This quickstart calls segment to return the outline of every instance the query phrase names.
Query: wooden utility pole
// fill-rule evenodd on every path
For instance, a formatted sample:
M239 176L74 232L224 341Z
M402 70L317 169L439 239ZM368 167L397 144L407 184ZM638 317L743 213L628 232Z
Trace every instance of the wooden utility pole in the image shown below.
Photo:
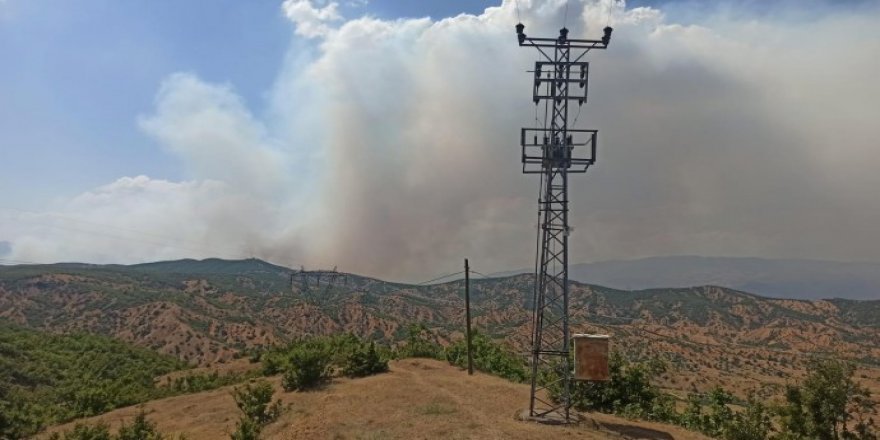
M466 327L467 349L468 375L473 375L472 339L471 336L471 319L470 306L469 283L469 267L468 260L466 257L465 262L465 296L466 318Z

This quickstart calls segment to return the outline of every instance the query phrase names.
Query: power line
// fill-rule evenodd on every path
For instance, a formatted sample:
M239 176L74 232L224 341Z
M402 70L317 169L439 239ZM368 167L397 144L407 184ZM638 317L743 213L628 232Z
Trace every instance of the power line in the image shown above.
M570 0L566 0L565 7L563 24L563 28L567 27L567 19L569 6Z
M395 289L382 291L380 293L387 295L402 291L419 287L423 287L444 279L463 274L466 271L462 271L446 274L416 283L394 283L397 284L402 284L402 286ZM370 293L368 289L361 290L333 281L325 281L324 284L330 286L340 289L347 290L350 292ZM390 284L388 281L382 280L374 280L386 287ZM347 274L343 273L339 275L350 276L353 274ZM309 273L306 271L301 271L298 273ZM291 275L295 275L297 273L292 271ZM305 283L300 282L303 286Z
M11 259L0 258L0 262L4 263L17 264L34 265L38 265L47 264L45 263L41 263L30 261L19 260Z

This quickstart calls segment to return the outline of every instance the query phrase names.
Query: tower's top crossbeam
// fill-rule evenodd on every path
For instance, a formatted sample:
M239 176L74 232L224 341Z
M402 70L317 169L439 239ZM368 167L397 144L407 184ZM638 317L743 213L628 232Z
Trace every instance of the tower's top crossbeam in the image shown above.
M556 38L539 38L527 36L524 32L525 27L522 23L516 24L516 29L519 45L540 48L544 47L549 48L556 48L562 46L572 49L607 49L610 41L613 28L607 26L603 30L604 33L602 38L598 40L586 39L568 39L568 29L564 28L560 29L560 35Z
M569 215L568 177L572 173L582 173L595 163L597 131L569 128L569 104L583 105L587 99L589 63L579 60L593 49L607 49L613 28L606 26L602 39L568 39L568 29L562 27L557 38L531 38L524 33L525 27L522 23L515 25L519 46L536 48L546 60L535 62L532 100L536 107L536 124L538 120L538 104L544 103L544 122L541 127L525 128L521 130L521 140L523 173L541 173L541 196L539 200L539 211L542 218L539 233L541 248L536 267L533 319L530 405L528 415L531 419L541 421L562 420L570 422L572 376L570 354L568 255ZM548 390L557 390L553 399L547 399ZM575 125L580 113L579 109L571 125ZM548 377L548 381L538 379Z

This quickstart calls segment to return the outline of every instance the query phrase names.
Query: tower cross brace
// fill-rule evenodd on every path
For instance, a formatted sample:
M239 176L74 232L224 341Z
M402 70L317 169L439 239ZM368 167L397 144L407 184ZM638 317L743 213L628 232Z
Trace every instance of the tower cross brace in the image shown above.
M538 261L533 302L531 365L531 384L529 416L535 418L549 418L570 422L572 365L569 355L571 337L569 325L568 242L569 233L568 178L569 173L584 173L595 161L597 130L581 130L569 127L569 104L574 101L579 105L586 103L589 63L580 60L592 49L607 49L613 28L606 27L601 40L569 39L567 28L561 28L558 38L532 38L523 33L525 26L520 23L515 26L519 45L537 48L543 59L535 63L533 93L534 105L544 102L549 113L543 127L525 128L521 129L521 144L523 172L541 174L541 193L539 201L540 227L538 232L541 246ZM551 399L551 392L557 397Z

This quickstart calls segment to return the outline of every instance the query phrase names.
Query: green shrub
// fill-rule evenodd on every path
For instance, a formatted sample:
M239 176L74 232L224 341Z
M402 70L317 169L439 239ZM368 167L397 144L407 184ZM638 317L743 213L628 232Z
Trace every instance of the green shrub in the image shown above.
M407 330L407 338L405 344L401 346L398 352L398 357L403 358L423 358L444 359L444 353L443 348L433 340L429 331L423 324L411 324Z
M243 382L256 376L259 372L233 373L229 373L221 375L218 372L214 371L209 373L194 373L181 376L175 378L169 382L166 388L169 394L173 394L192 393L216 389L220 387Z
M159 432L154 422L148 420L143 409L141 410L130 425L122 424L114 440L163 440L164 436Z
M263 364L262 372L267 375L282 373L282 385L286 391L310 389L319 386L331 379L336 368L343 374L350 377L360 377L388 371L387 359L391 357L389 350L374 343L365 341L354 335L349 333L334 336L310 337L294 341L284 346L271 348L260 353L260 358Z
M285 391L302 390L307 390L320 386L331 378L331 356L322 346L305 344L295 348L289 353L289 362L287 367L282 376L282 385Z
M744 410L736 414L733 422L726 431L724 438L728 440L763 440L768 438L773 429L773 425L769 410L765 405L751 397L750 397Z
M232 394L236 404L243 414L243 417L256 422L261 425L274 421L280 415L281 409L281 404L279 400L272 403L272 397L274 392L270 383L264 380L260 380L233 389Z
M274 392L270 383L260 380L234 389L232 394L237 406L243 413L236 426L236 430L231 435L232 440L252 440L258 438L263 426L277 419L282 411L281 402L277 400L273 403L272 398Z
M343 374L350 377L362 377L382 373L388 371L388 363L387 359L383 359L376 349L375 344L371 342L368 344L363 344L350 350L346 356L342 368Z
M94 425L79 424L75 425L74 430L66 431L62 434L57 432L52 434L48 440L171 440L176 437L171 437L163 435L157 428L155 424L147 419L145 413L142 409L135 418L131 425L123 424L116 435L111 435L108 426L101 422ZM186 440L184 435L175 438L178 440Z
M844 439L875 440L879 436L872 419L864 420L863 415L874 411L875 403L871 400L869 391L853 381L854 366L848 362L828 359L811 361L808 367L808 374L802 386L789 386L786 391L786 401L778 410L781 420L782 432L778 439Z
M265 353L260 356L261 365L262 365L261 371L263 375L268 376L278 374L284 371L284 361L282 358L282 353L278 351L271 351Z
M0 439L12 439L25 438L39 431L46 417L42 410L42 407L24 402L24 399L17 395L8 395L5 390L0 389ZM9 402L4 402L4 399L9 399Z
M243 417L236 423L236 429L231 435L231 440L258 440L262 430L262 426L250 419Z
M74 427L71 431L67 431L62 434L54 433L48 438L51 440L111 440L112 438L109 431L109 428L106 424L100 423L95 425L77 424Z
M480 332L474 331L472 335L472 355L474 366L478 370L505 378L515 382L525 382L529 377L527 366L522 358L504 346L494 341ZM451 364L463 368L467 368L467 340L463 339L447 347L445 351L446 360Z
M614 413L651 420L666 421L673 421L676 417L673 398L651 383L651 379L665 371L665 364L657 361L646 363L630 363L618 352L612 352L609 358L610 381L592 382L573 381L571 388L571 403L578 410ZM545 377L540 378L541 382L547 384L552 398L558 400L561 390L556 381L560 374L555 372L545 372ZM557 367L562 368L561 364Z
M77 418L96 415L118 407L131 405L167 395L167 391L156 387L153 381L155 377L186 367L184 363L170 357L105 337L82 334L58 335L23 328L0 321L0 419L0 438L31 437L47 425L60 423Z

